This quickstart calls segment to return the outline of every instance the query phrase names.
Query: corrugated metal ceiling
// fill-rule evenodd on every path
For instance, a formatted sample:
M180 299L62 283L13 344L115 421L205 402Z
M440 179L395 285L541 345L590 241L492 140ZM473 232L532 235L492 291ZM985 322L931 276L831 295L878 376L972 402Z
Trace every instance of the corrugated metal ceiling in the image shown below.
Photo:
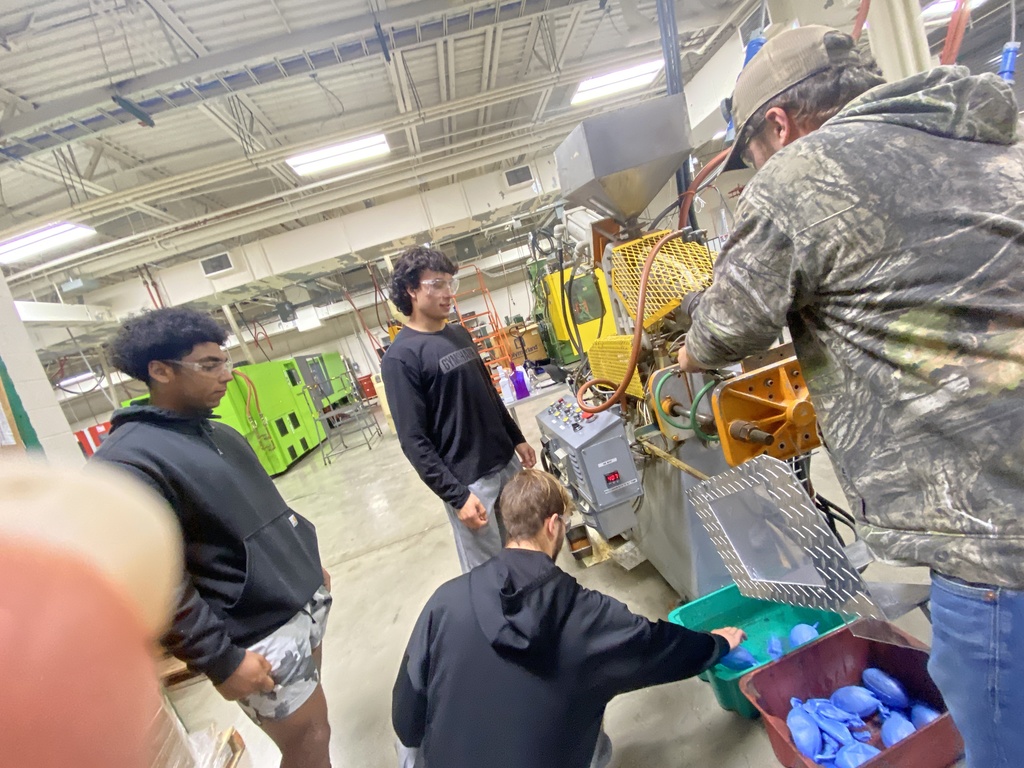
M553 116L566 121L565 105L582 74L600 74L638 56L618 0L605 6L573 0L494 0L458 6L436 0L378 3L311 0L44 0L0 9L0 104L8 106L0 120L0 230L10 231L47 216L77 217L68 201L103 199L104 194L148 184L143 203L156 205L176 219L204 216L221 205L238 205L301 181L282 162L291 146L309 147L389 126L387 133L395 156L413 156L475 141L484 147ZM128 205L83 219L112 239L136 232L149 214ZM153 116L154 128L141 127L134 117L89 89L117 87L138 77L162 85L129 92L131 100ZM709 32L744 0L686 0L698 8ZM210 177L163 194L152 182L210 168ZM390 56L387 62L372 26L371 7L394 22L382 26ZM323 28L353 19L351 34L324 39ZM91 178L60 181L60 162ZM652 59L658 56L657 43L649 38L641 44ZM653 0L640 3L640 13L654 20ZM213 71L205 70L204 59L222 55ZM113 148L91 163L101 143ZM176 80L172 74L182 68L196 74ZM31 173L22 156L45 169ZM277 149L271 163L262 158ZM6 125L25 126L11 133Z

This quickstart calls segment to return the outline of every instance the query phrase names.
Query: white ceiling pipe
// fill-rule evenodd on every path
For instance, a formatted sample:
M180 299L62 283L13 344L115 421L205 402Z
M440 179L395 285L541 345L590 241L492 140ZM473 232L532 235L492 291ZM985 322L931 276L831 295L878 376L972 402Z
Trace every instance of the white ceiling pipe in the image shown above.
M169 256L242 235L305 215L309 215L375 195L409 188L411 182L422 183L445 178L453 173L468 170L524 152L538 152L541 141L547 141L546 148L555 146L564 136L567 126L573 126L589 112L571 110L561 120L540 126L546 131L520 135L499 145L480 147L471 152L439 159L432 163L414 166L414 179L409 178L409 169L402 167L387 176L373 175L360 186L323 191L292 202L282 199L289 192L267 197L269 205L255 212L252 203L237 207L237 211L225 220L226 211L179 225L122 239L120 253L106 253L114 244L108 244L58 260L61 264L51 268L57 269L72 260L77 268L92 263L94 273L109 273L142 263L157 261ZM35 286L38 280L26 284L19 276L51 266L52 263L21 272L8 280L13 283L18 280L19 293ZM599 110L615 107L615 99L595 108ZM79 257L100 253L85 261ZM622 100L636 98L625 93ZM448 148L473 144L469 141ZM197 228L201 231L190 236Z
M423 177L438 166L448 169L437 178L453 174L453 160L458 161L460 171L478 167L497 154L499 160L535 145L539 141L563 134L567 126L574 125L592 112L609 108L607 102L593 110L568 113L554 123L540 125L541 131L523 134L496 144L479 147L479 140L471 139L444 148L449 152L466 146L474 149L461 155L449 155L408 168L411 158L400 158L367 171L354 172L348 176L368 176L365 186L336 188L315 192L316 185L287 190L201 217L126 237L21 270L8 278L10 284L17 285L34 276L70 266L80 267L95 261L112 251L147 241L158 243L173 235L203 228L205 242L214 242L236 235L213 235L219 221L227 217L242 215L261 205L286 205L283 221L309 214L309 208L323 200L328 200L318 212L339 204L338 199L358 200L366 197L368 190L382 188L380 170L397 167L396 172L386 178L406 189L411 183L423 183L436 179ZM155 255L166 255L166 247L158 247ZM290 202L288 198L305 193L313 193ZM265 218L263 226L271 226ZM151 259L155 251L148 251ZM262 209L256 215L263 215Z
M393 173L385 177L375 174L364 180L364 184L315 192L291 202L284 192L171 226L140 233L103 244L20 271L9 278L10 284L19 284L32 276L70 266L80 267L94 262L113 252L146 242L157 243L197 230L204 232L203 240L215 241L234 236L238 233L223 233L218 224L226 220L241 219L250 211L257 217L262 227L271 226L273 222L265 215L275 206L281 209L284 221L307 214L314 204L321 210L342 204L338 201L363 199L370 190L386 189L382 179L395 182L406 188L412 183L426 182L423 173L440 165L449 170L442 177L450 174L455 166L451 160L464 160L458 167L459 171L477 167L496 155L499 161L510 153L521 151L539 139L538 134L532 133L518 139L510 140L460 155L444 157L438 160L409 168L406 160L387 164L384 170L394 169ZM153 252L160 256L167 249L162 247Z
M156 243L157 250L155 255L160 256L164 255L166 251L166 247L161 244L161 236L168 230L177 230L179 227L170 227L168 228L158 228L131 238L123 238L119 241L101 246L97 247L97 252L102 252L108 250L112 247L116 247L123 243L126 246L130 246L132 241L137 241L140 239L149 239ZM63 264L68 263L62 259L58 265L53 262L45 264L35 268L31 268L20 273L12 278L12 282L16 282L21 274L27 277L40 271L43 271L60 268ZM351 176L346 176L326 180L302 187L297 190L291 191L300 193L310 191L310 188L320 188L325 183L334 183L347 180ZM262 202L268 202L273 204L280 205L280 203L275 201L279 200L282 196L276 195L262 201L255 201L244 206L236 207L243 209L251 208L252 205ZM737 7L730 16L729 22L742 15L742 12L749 3L744 3ZM282 221L295 217L296 204L290 204L287 210L289 212L283 217ZM78 260L81 256L86 256L90 254L92 250L86 252L75 254L66 258L74 260ZM576 120L583 118L584 113L570 113L570 117ZM483 102L479 98L475 98L473 109L478 109ZM400 163L409 161L409 158L404 158L394 162ZM218 218L226 212L219 212L213 216ZM439 107L451 107L451 103L439 105ZM607 109L609 104L600 105L602 109ZM209 221L209 217L205 217L202 221ZM448 146L445 150L449 151L453 148ZM188 227L191 223L186 221L185 225ZM175 248L173 252L178 252L179 248ZM374 174L380 169L373 169ZM363 191L358 195L366 195ZM300 201L299 206L305 208ZM227 209L227 211L233 211L237 209ZM245 233L252 230L250 229L243 231ZM563 71L563 77L567 74ZM251 172L251 166L247 169ZM265 216L261 220L265 222ZM473 141L472 143L478 143L478 141ZM315 196L318 200L320 196ZM628 94L624 95L628 98Z
M408 172L402 168L387 176L373 178L372 186L326 192L289 203L280 203L272 208L233 217L221 223L213 222L192 230L170 235L167 239L152 238L148 243L135 245L116 254L101 255L75 266L92 274L101 269L107 272L123 270L139 264L152 262L172 254L189 251L210 243L227 240L298 217L310 215L362 199L369 194L378 195L409 188L410 182L425 183L503 159L511 154L554 148L565 132L559 128L548 135L531 134L520 139L455 157L462 160L453 165L450 158L417 169L415 179L410 180ZM19 292L31 286L18 284ZM36 278L44 283L46 278Z

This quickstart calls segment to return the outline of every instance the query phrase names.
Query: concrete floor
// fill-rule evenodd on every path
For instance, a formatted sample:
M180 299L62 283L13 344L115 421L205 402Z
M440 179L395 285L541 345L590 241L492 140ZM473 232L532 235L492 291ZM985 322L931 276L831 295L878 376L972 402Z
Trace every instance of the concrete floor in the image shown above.
M324 645L323 683L330 709L334 766L394 766L394 736L390 724L391 689L410 631L424 603L437 586L459 573L452 533L440 502L421 482L401 452L398 440L385 429L385 436L371 448L354 448L326 467L315 453L276 481L288 502L317 526L323 563L332 574L335 600ZM762 768L777 765L762 724L720 709L707 685L695 679L619 696L608 707L605 727L615 746L613 768L714 765L718 768ZM611 560L585 569L563 551L558 564L587 587L603 591L650 618L664 618L679 598L648 562L628 572ZM174 691L171 698L188 730L235 725L247 742L247 764L253 768L272 768L279 760L277 749L233 704L223 701L206 681ZM548 404L544 400L523 406L520 416L527 439L540 446L533 415ZM842 499L824 459L817 461L815 481L822 493ZM918 636L929 640L928 625L918 611L899 623ZM925 580L927 574L903 569L899 576ZM885 569L874 565L873 579L892 577Z

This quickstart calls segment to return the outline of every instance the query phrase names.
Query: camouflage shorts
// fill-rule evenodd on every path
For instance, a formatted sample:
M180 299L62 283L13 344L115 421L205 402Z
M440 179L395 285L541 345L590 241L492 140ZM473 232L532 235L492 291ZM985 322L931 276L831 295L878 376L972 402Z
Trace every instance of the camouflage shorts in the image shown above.
M320 675L311 652L321 645L333 597L321 586L303 609L272 634L247 649L262 654L272 665L271 675L277 684L271 693L258 694L239 701L240 706L257 725L266 720L281 720L291 715L308 700L319 684Z

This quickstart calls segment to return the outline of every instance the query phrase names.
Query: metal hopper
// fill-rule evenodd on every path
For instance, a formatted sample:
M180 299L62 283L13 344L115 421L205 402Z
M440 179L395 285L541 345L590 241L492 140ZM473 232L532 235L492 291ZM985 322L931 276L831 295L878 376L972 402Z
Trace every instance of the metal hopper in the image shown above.
M685 160L690 150L690 135L685 98L681 93L647 101L622 109L587 118L576 127L555 151L558 176L563 195L569 202L597 210L625 224L641 214Z

